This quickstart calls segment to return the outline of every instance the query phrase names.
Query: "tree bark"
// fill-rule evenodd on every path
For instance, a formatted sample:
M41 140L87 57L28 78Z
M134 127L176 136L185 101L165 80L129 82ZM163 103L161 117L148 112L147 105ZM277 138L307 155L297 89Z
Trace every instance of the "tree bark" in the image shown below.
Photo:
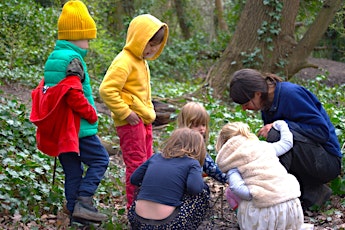
M135 11L134 4L134 0L122 0L121 3L122 1L122 6L126 15L130 16L132 19L134 16Z
M299 43L295 39L295 22L299 7L299 0L283 0L279 1L283 6L280 10L275 6L264 5L263 1L253 0L247 0L246 4L241 14L237 27L231 40L220 58L213 66L206 80L208 85L212 88L214 96L218 98L223 98L228 97L224 94L228 88L233 72L242 68L254 68L266 72L281 74L287 76L291 76L298 72L301 68L308 66L307 59L313 49L321 38L326 29L340 5L342 0L327 0L315 21Z
M216 14L217 18L218 26L221 31L228 31L228 27L224 19L223 14L223 7L222 0L215 0Z
M271 52L268 48L268 44L262 39L258 39L258 31L262 26L263 22L265 22L269 25L272 20L270 16L268 15L269 7L265 6L262 1L252 0L248 0L241 13L240 19L233 36L226 49L219 60L215 64L207 80L209 84L214 90L214 96L220 98L224 97L223 93L227 90L233 72L244 67L244 66L259 69L265 71L270 70L272 63L276 60L280 53L284 52L282 49L283 43L278 47L276 47ZM298 6L289 14L282 11L282 18L284 14L284 21L286 28L279 33L280 38L276 37L270 45L275 47L280 41L289 40L285 38L293 38L295 18L297 14L299 0L284 0L283 2L284 6L283 11ZM245 63L251 58L251 63Z
M184 4L184 0L174 0L174 3L178 20L181 30L183 37L183 38L187 40L188 39L191 37L191 33L188 24L188 18L184 9L185 9Z
M123 15L125 15L125 11L124 7L123 0L111 0L113 1L109 1L105 4L107 4L105 11L106 15L104 15L106 21L105 24L107 26L107 30L114 36L119 32L117 31L123 31L125 30L124 25L122 22Z
M289 80L295 74L302 69L310 66L311 64L307 63L307 59L326 31L329 25L332 21L337 11L341 6L343 0L328 0L324 2L323 6L315 20L309 28L301 40L287 59L289 64L287 68L285 73Z

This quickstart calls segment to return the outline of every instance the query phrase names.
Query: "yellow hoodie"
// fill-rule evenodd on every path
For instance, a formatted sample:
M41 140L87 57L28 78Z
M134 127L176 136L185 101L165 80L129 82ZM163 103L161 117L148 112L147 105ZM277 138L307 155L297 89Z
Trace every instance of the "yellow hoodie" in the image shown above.
M143 57L143 52L149 41L163 25L165 28L165 35L160 47L156 54L147 60L156 60L162 52L167 41L168 35L168 26L153 16L148 14L144 14L136 17L130 23L127 33L126 43L123 49L115 58L109 68L100 86L99 91L101 97L104 102L111 111L115 126L121 126L127 124L126 119L130 114L132 110L143 120L144 124L150 124L155 120L156 116L151 99L150 72L147 62Z

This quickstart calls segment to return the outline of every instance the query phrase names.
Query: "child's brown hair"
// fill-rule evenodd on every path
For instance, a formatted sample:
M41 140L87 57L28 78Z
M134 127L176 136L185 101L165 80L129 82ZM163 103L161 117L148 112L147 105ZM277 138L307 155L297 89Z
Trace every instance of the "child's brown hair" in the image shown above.
M162 156L166 158L174 158L187 156L194 159L198 160L201 166L204 164L206 153L206 149L204 139L200 133L191 129L187 128L178 128L172 133L170 137L166 140L165 145L162 150Z
M155 45L161 44L164 38L165 32L165 28L163 25L153 36L149 41L149 43L151 43Z
M209 132L209 122L210 118L204 106L196 102L189 102L183 106L178 116L177 121L177 125L179 128L184 127L191 128L196 127L200 125L205 125L206 129L205 136L204 136L206 143L208 138Z

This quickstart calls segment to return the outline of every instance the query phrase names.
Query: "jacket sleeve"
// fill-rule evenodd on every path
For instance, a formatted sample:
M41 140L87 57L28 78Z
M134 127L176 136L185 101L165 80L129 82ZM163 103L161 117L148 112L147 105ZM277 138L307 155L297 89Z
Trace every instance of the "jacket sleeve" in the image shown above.
M273 123L273 128L274 128L279 131L280 131L280 140L276 142L272 143L270 143L275 150L276 154L277 158L278 157L282 155L289 151L293 146L293 135L290 131L288 126L286 122L282 120L278 120Z
M95 123L98 119L97 114L95 110L91 104L88 101L84 95L82 90L73 88L72 88L64 95L68 98L66 98L67 103L73 111L79 115L82 118L86 120L91 124Z
M202 176L202 169L198 161L195 160L195 163L191 166L187 179L187 193L192 194L197 194L201 192L205 186L204 183Z
M230 189L235 195L244 200L251 200L252 198L252 196L241 175L237 168L233 169L230 169L227 174L227 175L229 179L229 187Z
M125 84L127 80L128 74L125 70L116 66L112 64L109 68L100 86L99 90L100 96L112 113L116 115L120 120L124 120L128 117L132 110L129 108L129 104L131 104L131 98L128 98L126 102L122 96L122 91Z
M206 154L206 156L205 161L203 166L203 170L207 175L224 184L227 182L227 178L226 174L222 172L214 161L209 154Z
M132 184L137 186L141 186L143 180L150 161L151 160L147 160L147 161L140 165L133 173L130 178L131 185Z
M81 82L83 83L85 79L85 74L81 61L78 59L76 58L72 60L68 66L66 72L66 77L71 76L77 76L79 77Z

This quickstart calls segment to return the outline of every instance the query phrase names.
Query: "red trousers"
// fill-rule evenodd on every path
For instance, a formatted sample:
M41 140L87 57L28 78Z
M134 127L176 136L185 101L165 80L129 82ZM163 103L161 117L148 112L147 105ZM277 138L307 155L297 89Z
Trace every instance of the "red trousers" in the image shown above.
M130 183L130 177L135 170L153 154L153 150L152 145L153 141L152 132L152 124L144 125L142 121L137 125L133 126L129 125L120 126L116 128L120 141L120 145L122 152L124 162L126 166L126 187L127 205L127 209L129 209L134 199L134 193L137 187Z

